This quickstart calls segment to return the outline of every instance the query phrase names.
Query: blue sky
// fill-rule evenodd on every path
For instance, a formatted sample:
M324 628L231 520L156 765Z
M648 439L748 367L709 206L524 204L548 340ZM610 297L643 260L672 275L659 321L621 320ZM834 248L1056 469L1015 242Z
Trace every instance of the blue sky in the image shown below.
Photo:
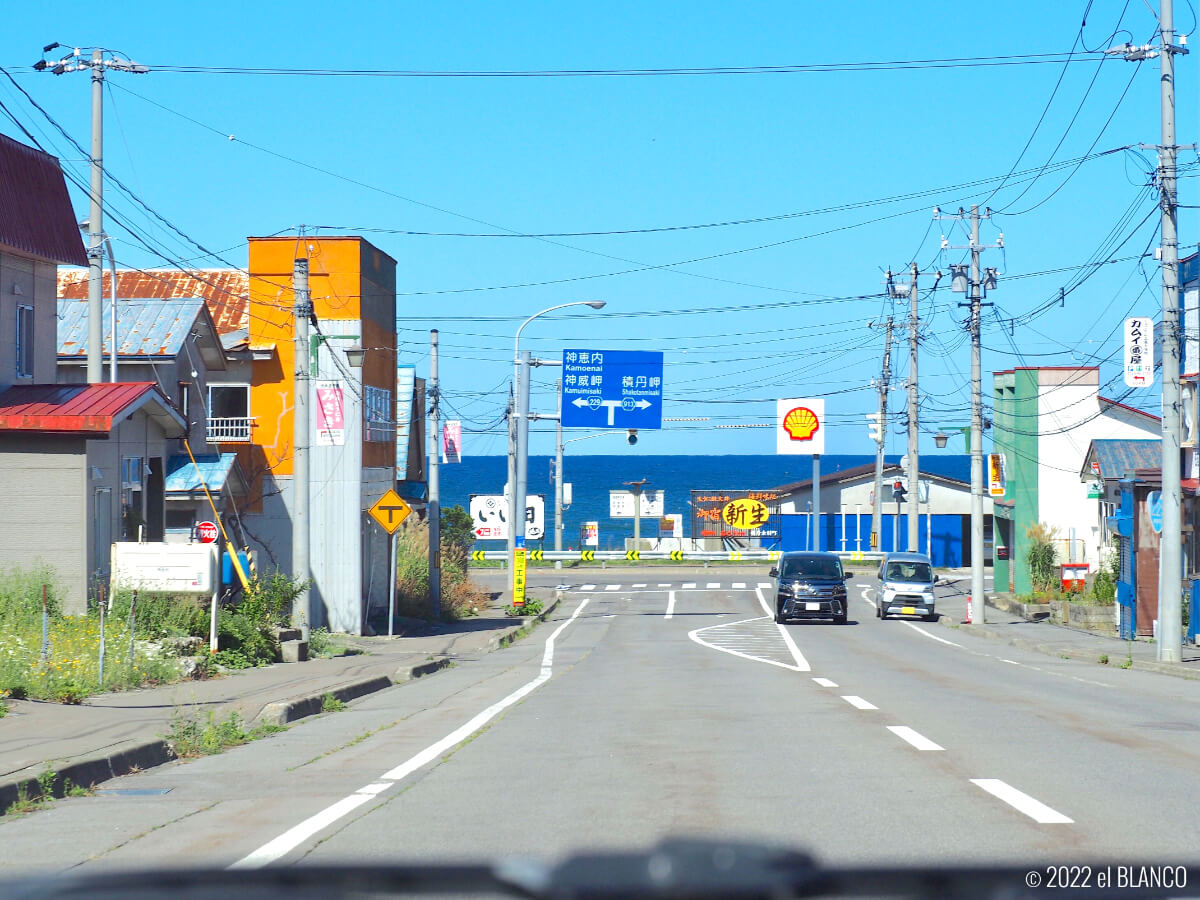
M1020 365L1100 364L1102 393L1157 412L1157 390L1126 396L1120 380L1120 321L1133 314L1160 316L1151 151L1136 146L1159 142L1158 62L1097 61L1083 49L1152 39L1156 23L1146 4L1096 0L1079 35L1084 2L983 4L903 3L374 3L204 4L123 3L109 15L95 17L93 5L64 0L7 9L0 62L55 120L86 146L89 117L88 75L30 72L45 43L107 47L153 67L150 75L113 74L106 100L106 163L147 205L220 259L209 257L110 189L114 215L161 248L157 257L113 224L119 262L139 267L246 265L245 237L297 230L363 234L398 260L402 359L428 370L428 329L439 328L446 413L464 418L466 454L503 453L502 412L514 330L522 317L557 303L604 298L605 310L576 309L529 325L522 346L550 358L565 346L663 350L666 417L708 417L706 422L669 423L631 448L616 433L577 445L587 453L772 453L773 429L715 427L773 422L777 397L826 397L828 453L873 453L863 414L874 409L883 345L883 269L946 268L964 254L938 246L966 242L952 222L932 222L931 211L988 202L998 213L982 229L985 242L1004 234L1005 249L983 256L1003 273L983 322L985 393L993 370ZM450 72L765 66L1065 53L1075 47L1076 60L1017 65L763 74L614 77L330 77L176 72L171 67L374 69ZM959 295L943 290L922 297L921 390L923 439L969 422L969 353ZM74 173L86 164L11 82L0 76L0 102ZM1196 68L1191 56L1177 58L1178 141L1196 141ZM1181 252L1196 249L1196 152L1180 154ZM895 348L888 452L901 452L907 346ZM604 236L513 237L692 226L776 217L773 221ZM534 407L553 412L554 368L535 373ZM541 423L530 452L552 453L551 423ZM1176 30L1194 31L1190 7L1176 3ZM1063 168L1058 163L1120 146L1132 148ZM18 127L0 112L0 131L25 141ZM1062 286L1067 300L1030 318Z

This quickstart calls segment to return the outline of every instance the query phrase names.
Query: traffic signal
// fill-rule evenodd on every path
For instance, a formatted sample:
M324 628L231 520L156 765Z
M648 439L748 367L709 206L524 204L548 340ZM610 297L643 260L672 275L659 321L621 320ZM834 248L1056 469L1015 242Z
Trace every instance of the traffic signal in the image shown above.
M637 429L627 429L627 443L630 445L634 445L637 443L638 439Z
M880 414L877 412L865 414L868 421L869 437L878 443L883 443L883 429Z
M897 502L901 502L905 500L906 496L906 490L902 481L901 480L894 481L892 486L893 494L893 500Z

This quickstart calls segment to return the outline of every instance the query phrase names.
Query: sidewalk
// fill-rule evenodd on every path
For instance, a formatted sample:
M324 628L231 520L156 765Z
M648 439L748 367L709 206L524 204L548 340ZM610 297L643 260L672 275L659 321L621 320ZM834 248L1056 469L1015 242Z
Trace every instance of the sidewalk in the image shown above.
M93 696L76 706L33 700L9 700L9 714L0 720L0 816L18 797L19 786L31 798L39 795L37 776L48 767L75 785L89 786L132 771L162 764L174 758L164 738L175 715L213 714L221 719L236 711L247 728L262 724L282 725L320 712L325 694L346 701L440 670L457 657L489 652L511 644L556 608L556 591L531 589L530 594L543 601L547 609L536 619L507 618L499 601L478 617L420 629L424 633L399 637L351 637L342 639L362 654L236 671L224 677Z
M1010 645L1056 657L1073 659L1099 664L1101 657L1107 657L1107 666L1149 671L1200 681L1200 647L1185 643L1182 648L1182 664L1161 663L1157 659L1157 643L1143 639L1127 641L1118 637L1053 623L1048 620L1028 621L1017 614L991 604L1004 602L998 598L989 601L986 611L986 624L982 626L962 626L962 632L1000 640ZM964 622L970 576L951 572L938 594L938 608L941 613L940 624L944 626L957 626Z

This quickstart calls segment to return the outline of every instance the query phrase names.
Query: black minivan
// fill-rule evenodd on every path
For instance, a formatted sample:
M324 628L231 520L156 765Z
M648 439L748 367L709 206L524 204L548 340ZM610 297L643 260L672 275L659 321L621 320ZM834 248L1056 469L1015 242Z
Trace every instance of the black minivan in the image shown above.
M770 568L769 575L775 578L775 622L782 623L790 619L831 618L837 624L845 624L847 620L848 606L845 582L853 574L843 571L840 558L833 552L804 551L783 553L776 567Z

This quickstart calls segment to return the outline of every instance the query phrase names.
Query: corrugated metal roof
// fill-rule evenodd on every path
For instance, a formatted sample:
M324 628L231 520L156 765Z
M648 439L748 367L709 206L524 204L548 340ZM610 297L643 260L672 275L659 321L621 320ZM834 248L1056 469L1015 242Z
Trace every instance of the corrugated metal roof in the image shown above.
M1161 467L1162 451L1161 439L1094 439L1085 458L1081 476L1085 481L1095 476L1091 465L1094 460L1099 464L1101 479L1119 479L1129 473L1144 469L1153 469Z
M118 298L155 299L202 298L208 306L219 335L249 327L249 276L246 272L224 269L195 269L186 271L162 269L158 270L117 270L117 288ZM67 269L58 271L58 298L63 299L87 299L89 272ZM110 272L103 273L103 294L110 297Z
M203 483L207 483L210 492L216 494L222 491L237 459L236 453L225 453L219 455L197 456L195 465L188 456L173 456L169 458L164 487L166 493L194 493L203 491Z
M123 417L152 399L157 399L170 416L178 419L177 415L169 411L154 382L119 382L84 385L22 385L12 387L0 394L0 432L7 431L67 433L108 433Z
M58 159L0 134L0 242L15 249L52 262L76 265L87 265L86 252Z
M174 357L179 354L198 316L202 315L204 301L200 299L160 300L119 300L117 306L118 357ZM60 300L58 304L58 357L69 359L86 357L89 317L87 300ZM111 333L109 318L109 304L105 303L105 312L102 325L104 347L110 353Z

